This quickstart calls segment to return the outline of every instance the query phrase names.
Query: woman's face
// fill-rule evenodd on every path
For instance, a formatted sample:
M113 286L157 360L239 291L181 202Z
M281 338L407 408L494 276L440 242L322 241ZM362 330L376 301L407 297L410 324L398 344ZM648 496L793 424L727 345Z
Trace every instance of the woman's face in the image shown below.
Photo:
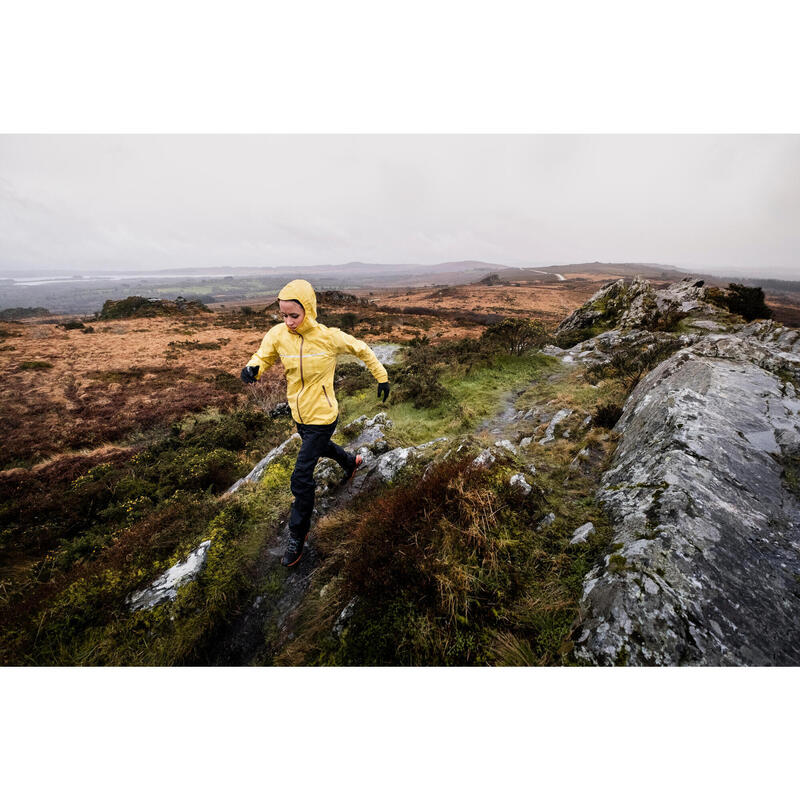
M279 307L285 323L290 330L295 330L303 321L305 317L305 312L302 306L298 303L294 301L289 301L279 300Z

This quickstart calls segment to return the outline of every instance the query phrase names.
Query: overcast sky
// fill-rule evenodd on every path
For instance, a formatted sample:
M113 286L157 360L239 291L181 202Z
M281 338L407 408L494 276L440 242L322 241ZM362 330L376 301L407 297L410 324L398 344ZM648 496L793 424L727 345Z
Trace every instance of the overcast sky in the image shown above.
M800 136L509 135L297 136L4 136L0 136L0 272L67 268L78 272L186 267L307 265L349 262L424 263L473 259L518 266L594 261L656 262L692 268L731 267L756 275L800 279Z

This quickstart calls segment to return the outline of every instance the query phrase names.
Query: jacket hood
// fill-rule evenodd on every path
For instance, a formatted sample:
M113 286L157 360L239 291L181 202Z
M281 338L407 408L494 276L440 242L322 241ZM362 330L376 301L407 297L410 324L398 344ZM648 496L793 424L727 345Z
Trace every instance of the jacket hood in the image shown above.
M283 287L279 293L278 300L296 300L301 303L305 311L305 318L302 324L297 328L297 332L302 333L317 325L317 304L315 291L308 281L302 279L298 279L290 282Z

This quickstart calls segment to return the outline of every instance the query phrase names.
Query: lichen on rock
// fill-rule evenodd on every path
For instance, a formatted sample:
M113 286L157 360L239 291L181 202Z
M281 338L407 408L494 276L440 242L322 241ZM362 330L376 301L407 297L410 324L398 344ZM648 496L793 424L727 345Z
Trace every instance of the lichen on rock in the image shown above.
M750 326L734 335L711 335L677 353L657 367L635 388L615 429L623 434L610 469L603 477L599 495L614 523L616 551L585 578L581 625L576 637L576 656L594 664L615 664L622 658L629 664L800 664L800 595L796 589L800 566L800 502L788 491L783 478L783 461L800 446L800 403L786 392L779 372L793 372L800 363L800 340L769 323Z

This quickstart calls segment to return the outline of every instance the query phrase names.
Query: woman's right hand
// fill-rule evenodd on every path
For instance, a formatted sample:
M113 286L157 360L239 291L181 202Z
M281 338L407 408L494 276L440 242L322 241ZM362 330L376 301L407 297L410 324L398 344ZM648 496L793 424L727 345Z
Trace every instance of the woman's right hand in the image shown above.
M241 380L246 384L251 384L256 382L257 378L258 370L258 366L247 366L241 370Z

